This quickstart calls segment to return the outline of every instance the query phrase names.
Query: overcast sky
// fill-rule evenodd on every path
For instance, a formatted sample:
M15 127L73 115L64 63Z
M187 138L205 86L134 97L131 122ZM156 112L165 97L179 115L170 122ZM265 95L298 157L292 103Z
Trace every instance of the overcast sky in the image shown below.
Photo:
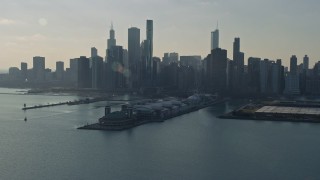
M219 21L220 37L220 46L228 51L228 56L232 59L232 45L234 37L241 37L241 49L245 54L246 59L250 56L273 59L283 59L285 65L288 65L289 59L293 54L297 55L300 64L304 55L308 54L311 60L310 65L313 66L316 61L320 60L320 25L319 21L320 15L320 0L315 0L111 0L1 0L0 13L0 69L6 69L12 66L20 66L21 61L28 62L29 68L32 68L32 56L46 56L46 66L55 69L55 61L65 61L68 68L70 59L83 55L90 56L90 47L97 47L100 56L105 56L106 43L111 22L113 22L116 34L117 44L127 48L127 32L129 27L133 26L141 29L141 40L145 38L145 29L146 19L154 19L154 56L162 57L164 52L177 52L181 55L200 55L204 58L210 51L210 32L216 28L217 21Z

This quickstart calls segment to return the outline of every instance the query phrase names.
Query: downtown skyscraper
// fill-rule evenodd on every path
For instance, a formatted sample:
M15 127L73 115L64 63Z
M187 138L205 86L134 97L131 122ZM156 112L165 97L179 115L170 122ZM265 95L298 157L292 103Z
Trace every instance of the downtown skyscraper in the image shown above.
M33 80L36 82L41 82L45 81L45 57L41 57L38 56L34 57L33 58Z
M215 31L211 32L211 50L218 48L219 48L219 30L217 26L217 29Z
M143 41L141 45L142 53L142 57L141 76L141 82L144 82L143 86L153 86L153 62L152 57L153 59L153 20L147 20L146 25L146 40Z
M107 41L107 49L109 49L114 46L116 46L115 32L113 28L113 24L111 24L111 28L109 32L109 39Z
M229 75L229 86L230 90L236 93L238 93L242 91L243 90L244 76L244 53L240 51L240 38L236 38L234 39L233 48L233 61L230 62L229 68L232 69Z
M128 29L128 61L130 73L129 76L129 85L128 83L129 88L138 88L140 83L139 84L140 72L141 67L140 66L141 62L141 58L140 39L140 29L135 27L132 27Z

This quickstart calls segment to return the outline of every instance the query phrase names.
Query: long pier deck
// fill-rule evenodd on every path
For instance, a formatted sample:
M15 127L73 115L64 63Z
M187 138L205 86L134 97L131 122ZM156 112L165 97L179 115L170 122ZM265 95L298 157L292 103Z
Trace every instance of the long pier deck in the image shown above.
M180 116L197 111L201 109L202 109L218 104L228 101L228 99L222 99L213 103L206 105L193 108L185 112L179 113L175 115L170 116L163 119L159 119L141 120L137 120L134 124L119 126L105 126L98 123L90 124L80 127L77 129L84 130L97 130L116 131L120 131L130 129L144 124L151 123L163 122L170 119Z

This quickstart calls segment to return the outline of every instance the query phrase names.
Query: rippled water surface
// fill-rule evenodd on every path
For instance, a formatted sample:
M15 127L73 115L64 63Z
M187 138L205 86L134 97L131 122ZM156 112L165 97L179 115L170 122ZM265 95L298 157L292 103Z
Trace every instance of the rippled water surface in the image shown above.
M23 104L34 105L60 102L79 99L80 97L72 96L26 95L18 90L0 88L0 179L114 179L118 180L127 179L133 180L154 179L259 179L320 179L320 154L320 126L316 124L310 124L279 122L264 122L237 120L223 120L215 117L240 105L244 101L232 101L204 109L169 120L163 123L156 123L144 125L130 130L117 132L77 130L76 128L84 124L96 122L103 114L103 107L106 102L73 106L61 106L31 110L25 112L21 110ZM27 123L23 120L27 116Z

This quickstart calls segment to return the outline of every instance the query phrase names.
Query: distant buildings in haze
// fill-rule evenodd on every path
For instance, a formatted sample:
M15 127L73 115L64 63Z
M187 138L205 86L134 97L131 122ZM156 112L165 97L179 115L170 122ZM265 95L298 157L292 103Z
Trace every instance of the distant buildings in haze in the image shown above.
M10 67L8 75L0 75L0 85L22 85L34 87L44 87L48 86L61 87L69 87L83 89L91 89L109 92L119 92L124 91L145 93L152 92L160 92L192 93L196 92L217 93L223 95L241 96L246 95L252 96L271 95L298 95L302 94L313 95L320 95L320 62L317 62L311 70L309 67L309 57L305 54L300 65L297 56L293 55L290 59L290 68L284 67L280 59L275 60L263 59L256 57L249 57L245 66L245 54L240 50L241 45L239 37L234 38L233 47L232 59L227 58L227 51L219 46L219 28L211 32L211 52L203 59L198 55L180 55L175 52L170 52L164 53L162 59L153 56L154 44L154 27L153 20L147 20L145 29L146 39L141 40L140 29L136 27L130 27L128 30L128 50L116 44L115 30L112 24L110 29L106 46L105 57L100 57L97 48L92 47L90 52L91 56L90 58L83 56L76 58L70 59L68 68L66 69L63 61L56 62L56 70L53 72L45 67L45 57L37 56L33 57L33 67L28 69L28 64L22 61L20 69L16 67Z

